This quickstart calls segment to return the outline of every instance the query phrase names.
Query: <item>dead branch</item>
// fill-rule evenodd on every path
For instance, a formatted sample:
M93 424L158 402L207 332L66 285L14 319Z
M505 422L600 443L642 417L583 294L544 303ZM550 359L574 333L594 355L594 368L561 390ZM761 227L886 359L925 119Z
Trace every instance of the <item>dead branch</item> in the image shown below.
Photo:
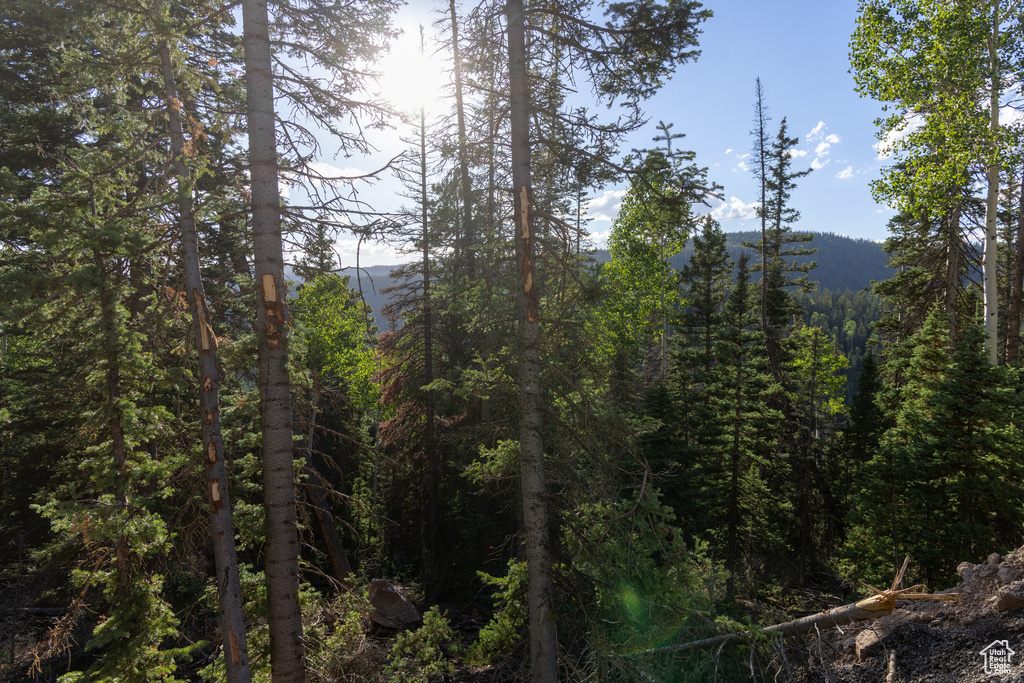
M898 589L909 562L909 556L904 562L890 589L882 590L863 584L876 594L848 605L763 628L761 633L786 637L800 635L822 628L841 627L855 622L874 619L891 614L896 607L896 600L924 600L955 601L960 599L960 595L955 593L935 594L921 592L922 586L917 585L902 589ZM711 647L750 640L755 632L751 631L743 634L732 633L680 644L664 646L645 651L650 653L687 650Z

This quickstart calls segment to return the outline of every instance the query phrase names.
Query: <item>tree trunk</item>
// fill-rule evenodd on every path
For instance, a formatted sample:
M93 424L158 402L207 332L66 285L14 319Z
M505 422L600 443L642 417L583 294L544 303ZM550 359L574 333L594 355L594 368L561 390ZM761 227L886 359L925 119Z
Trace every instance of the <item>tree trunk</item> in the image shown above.
M1022 166L1017 231L1011 280L1007 322L1006 364L1016 362L1019 354L1021 318L1022 288L1024 288L1024 168Z
M944 307L950 329L950 348L954 345L957 335L959 290L961 286L960 267L961 239L960 224L961 206L958 198L950 212L944 217L946 234L947 249L946 268L944 287Z
M242 599L227 482L219 407L219 379L216 338L210 324L198 254L198 236L194 216L189 171L184 161L184 137L174 74L167 42L161 41L159 49L171 137L172 166L178 185L179 226L182 244L182 265L185 277L187 299L193 314L193 327L199 368L200 418L204 458L207 474L207 494L210 504L211 533L217 580L218 612L224 646L227 683L247 683L251 680Z
M425 392L425 420L424 443L425 476L423 480L423 512L421 534L422 562L424 577L429 580L435 579L438 557L438 518L439 463L434 434L434 415L433 392L430 386L434 380L432 342L432 318L430 290L430 243L429 239L425 107L420 105L420 193L422 240L422 288L424 367L424 381L428 387ZM421 26L421 57L424 53L423 30Z
M271 652L271 672L274 683L302 683L305 679L302 637L303 629L298 599L299 573L291 410L287 331L291 321L286 304L286 286L284 280L273 97L273 80L266 0L244 0L242 7L251 187L253 248L257 295L256 299L261 399L264 496L266 527L265 564Z
M455 0L450 0L449 7L452 33L453 75L457 123L459 168L462 200L462 233L464 237L463 254L466 265L466 276L470 282L475 276L475 254L477 238L472 215L471 182L469 171L467 140L463 96L462 70Z
M552 570L549 545L549 516L543 458L542 423L540 408L540 357L538 296L535 290L531 182L531 151L529 135L530 98L525 45L524 13L522 0L509 0L507 5L511 141L511 160L514 191L514 208L513 223L520 283L517 293L519 340L519 385L520 425L519 432L525 544L529 582L528 591L530 622L531 678L534 683L553 683L558 680L557 644L554 620Z
M761 258L760 311L761 328L765 338L769 369L773 377L779 379L781 372L779 366L778 351L772 326L768 318L768 294L769 288L767 225L767 139L766 126L768 119L764 106L763 89L759 78L756 78L755 120L754 125L756 164L755 174L760 184L760 207L759 211L761 228L760 254Z
M998 292L997 269L998 256L997 233L997 220L1000 165L997 158L989 158L986 163L987 190L985 224L984 269L984 290L986 342L990 362L994 365L998 363ZM992 32L988 44L991 79L990 91L989 154L995 157L996 136L999 130L1000 84L998 69L997 45L999 34L999 0L995 0L993 4Z
M325 495L321 477L314 460L316 422L320 393L319 377L313 376L314 389L311 404L311 413L304 470L306 478L305 489L311 501L315 518L335 579L343 583L353 573L336 527L331 509Z

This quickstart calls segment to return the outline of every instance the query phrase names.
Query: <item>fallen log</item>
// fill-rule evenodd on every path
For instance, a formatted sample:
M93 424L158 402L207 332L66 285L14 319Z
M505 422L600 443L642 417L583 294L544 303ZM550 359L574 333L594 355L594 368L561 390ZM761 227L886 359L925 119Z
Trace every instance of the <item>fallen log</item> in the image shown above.
M845 626L856 622L875 619L891 614L896 607L896 600L924 600L955 601L960 599L959 594L951 593L934 594L921 592L922 586L918 585L903 589L897 589L908 564L908 557L889 590L882 590L863 584L876 594L857 602L815 614L741 634L732 633L679 644L663 646L644 651L651 653L697 649L750 640L756 632L784 637L800 635L822 629Z

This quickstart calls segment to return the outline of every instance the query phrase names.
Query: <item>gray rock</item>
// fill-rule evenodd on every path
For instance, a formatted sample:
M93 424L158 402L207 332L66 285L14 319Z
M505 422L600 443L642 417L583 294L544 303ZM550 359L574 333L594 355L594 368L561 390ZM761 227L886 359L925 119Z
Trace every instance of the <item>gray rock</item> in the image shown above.
M422 624L422 617L410 601L403 596L399 589L386 580L380 579L372 579L369 586L369 601L373 609L367 616L371 629L373 625L396 630L416 627Z
M1024 607L1024 581L1015 581L1017 582L1001 587L989 601L990 606L999 612L1006 612Z
M1012 583L1021 579L1022 577L1021 571L1018 568L1011 565L1003 564L997 572L997 576L1000 581L1004 583Z

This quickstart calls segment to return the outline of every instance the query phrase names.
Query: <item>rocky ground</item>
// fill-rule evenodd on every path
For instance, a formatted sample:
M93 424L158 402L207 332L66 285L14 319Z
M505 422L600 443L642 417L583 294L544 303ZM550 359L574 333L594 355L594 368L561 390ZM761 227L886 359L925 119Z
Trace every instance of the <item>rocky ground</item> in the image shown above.
M938 683L996 681L1024 681L1024 547L1007 556L992 555L979 565L963 562L957 570L962 579L955 588L943 592L960 594L959 601L898 601L896 610L884 617L813 636L804 641L806 658L793 667L793 677L798 680L837 683L887 682L892 683L924 681ZM996 672L998 650L1008 648L1009 667ZM991 673L985 671L986 658L981 652L987 649Z

